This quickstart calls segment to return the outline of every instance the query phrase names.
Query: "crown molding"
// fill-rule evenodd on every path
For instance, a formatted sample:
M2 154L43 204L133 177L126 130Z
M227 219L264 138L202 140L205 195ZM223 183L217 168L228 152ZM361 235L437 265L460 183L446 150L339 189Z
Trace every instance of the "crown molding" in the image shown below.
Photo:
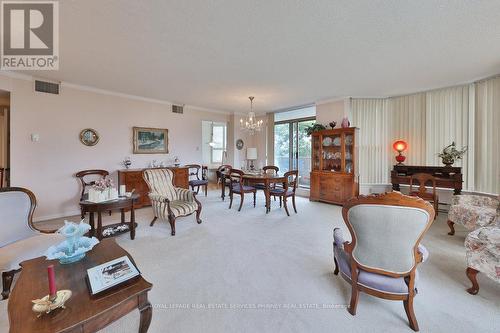
M59 81L61 87L65 87L77 90L124 98L146 102L165 105L172 106L170 105L178 104L169 101L151 98L108 90L85 85L77 84L65 81ZM18 79L28 81L32 81L36 79L45 80L52 82L56 82L53 80L31 75L23 74L15 72L2 70L0 71L0 75L15 79ZM187 104L183 104L185 109L203 112L227 115L231 115L231 112L222 110L218 110Z

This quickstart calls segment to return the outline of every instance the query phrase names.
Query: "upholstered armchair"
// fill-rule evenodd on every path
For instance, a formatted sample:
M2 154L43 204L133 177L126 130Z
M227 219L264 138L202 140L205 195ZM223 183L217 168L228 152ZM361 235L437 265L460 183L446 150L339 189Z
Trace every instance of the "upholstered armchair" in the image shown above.
M472 287L466 290L471 294L476 295L479 291L479 285L476 277L479 272L484 274L495 282L500 283L500 212L497 216L496 225L492 225L479 228L469 233L465 240L467 267L466 274L472 283Z
M419 329L413 306L413 300L417 292L418 276L417 265L427 259L428 251L419 243L433 221L435 213L431 204L419 198L402 195L399 191L380 195L362 196L350 200L342 207L343 218L351 236L351 243L345 240L340 229L336 228L334 232L334 250L335 276L339 273L352 287L351 301L348 311L355 316L360 291L361 292L388 300L402 300L411 327L415 332Z
M456 195L453 196L451 205L448 214L448 219L447 223L450 229L449 235L454 235L455 233L454 225L457 224L463 225L466 229L470 231L493 224L494 224L497 216L497 210L499 207L500 197L496 199L490 197L475 195Z
M171 227L171 235L175 236L175 222L178 217L187 216L196 213L196 220L198 224L202 223L200 216L202 208L201 204L196 198L196 194L188 189L179 188L174 186L173 181L173 173L171 170L160 168L162 169L147 169L143 171L143 177L149 188L149 197L151 201L154 213L154 217L149 226L153 226L155 222L158 218L168 220Z
M36 228L32 221L33 215L36 205L36 199L34 194L25 188L8 187L0 189L0 223L2 232L0 234L0 269L2 273L2 295L3 299L7 299L10 293L11 284L16 273L20 271L19 263L34 258L42 256L49 247L58 243L64 240L63 236L53 233L57 230L40 230Z

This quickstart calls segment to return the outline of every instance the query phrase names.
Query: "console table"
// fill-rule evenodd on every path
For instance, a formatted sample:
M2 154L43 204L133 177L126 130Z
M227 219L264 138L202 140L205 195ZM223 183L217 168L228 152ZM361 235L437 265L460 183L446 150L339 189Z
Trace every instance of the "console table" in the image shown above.
M410 176L417 173L425 173L433 175L436 179L436 185L437 187L454 189L454 194L459 195L462 189L463 177L461 167L435 166L419 166L399 165L395 165L391 173L391 181L393 190L400 191L400 184L404 184L409 185L410 181Z
M147 169L123 169L118 171L118 177L119 185L126 185L126 190L130 191L135 188L135 193L139 194L140 198L134 203L134 208L140 208L144 206L150 206L151 204L148 194L149 190L147 185L142 176L142 172ZM188 167L167 167L167 169L171 170L174 174L173 182L175 186L188 189L189 187L189 171Z
M8 312L10 328L10 333L41 333L64 332L96 332L100 330L133 310L138 308L140 312L140 321L139 332L144 333L148 330L152 316L152 307L148 300L148 293L152 288L152 284L147 282L141 275L93 296L90 293L86 281L87 269L126 255L135 263L130 255L112 239L105 239L95 246L81 261L70 264L62 265L56 260L48 260L44 257L29 260L21 263L22 270L8 301ZM48 293L47 268L49 264L54 264L56 275L56 285L59 290L68 289L72 291L72 297L65 303L66 309L57 309L50 313L37 318L37 314L33 312L31 300L42 297Z

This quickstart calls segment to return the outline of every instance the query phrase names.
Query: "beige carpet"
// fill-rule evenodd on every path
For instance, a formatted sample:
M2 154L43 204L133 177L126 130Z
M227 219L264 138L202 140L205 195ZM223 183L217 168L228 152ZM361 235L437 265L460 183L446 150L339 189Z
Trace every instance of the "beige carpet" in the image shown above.
M204 208L202 213L203 223L197 226L193 216L177 220L177 236L171 237L168 222L158 222L150 228L151 208L140 209L137 214L139 225L134 242L126 234L117 238L119 244L131 253L146 279L154 285L149 297L154 308L150 332L331 332L337 330L349 332L392 332L411 331L401 302L387 301L361 294L356 317L351 316L344 307L349 300L350 289L346 282L332 274L332 229L337 226L345 229L338 206L310 202L304 198L298 198L298 213L288 218L275 202L270 214L265 214L262 195L258 197L258 207L254 209L248 199L241 212L228 209L228 202L221 202L216 191L211 191L208 198L200 196ZM441 214L423 241L431 253L429 260L421 266L421 279L415 309L421 332L497 332L500 325L500 286L483 276L478 276L481 288L479 295L471 296L465 290L469 285L465 272L464 230L458 229L456 237L446 235L445 214ZM137 332L139 315L137 310L108 327L105 332ZM0 314L1 332L7 331L6 302L0 302ZM114 214L108 221L120 218L118 214Z

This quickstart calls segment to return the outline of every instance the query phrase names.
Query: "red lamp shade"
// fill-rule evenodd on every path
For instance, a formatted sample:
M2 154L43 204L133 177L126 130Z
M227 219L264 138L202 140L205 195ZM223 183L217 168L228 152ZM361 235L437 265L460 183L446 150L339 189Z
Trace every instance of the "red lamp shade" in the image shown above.
M406 150L408 145L407 144L405 141L401 140L398 140L394 142L393 145L394 150L400 153Z

